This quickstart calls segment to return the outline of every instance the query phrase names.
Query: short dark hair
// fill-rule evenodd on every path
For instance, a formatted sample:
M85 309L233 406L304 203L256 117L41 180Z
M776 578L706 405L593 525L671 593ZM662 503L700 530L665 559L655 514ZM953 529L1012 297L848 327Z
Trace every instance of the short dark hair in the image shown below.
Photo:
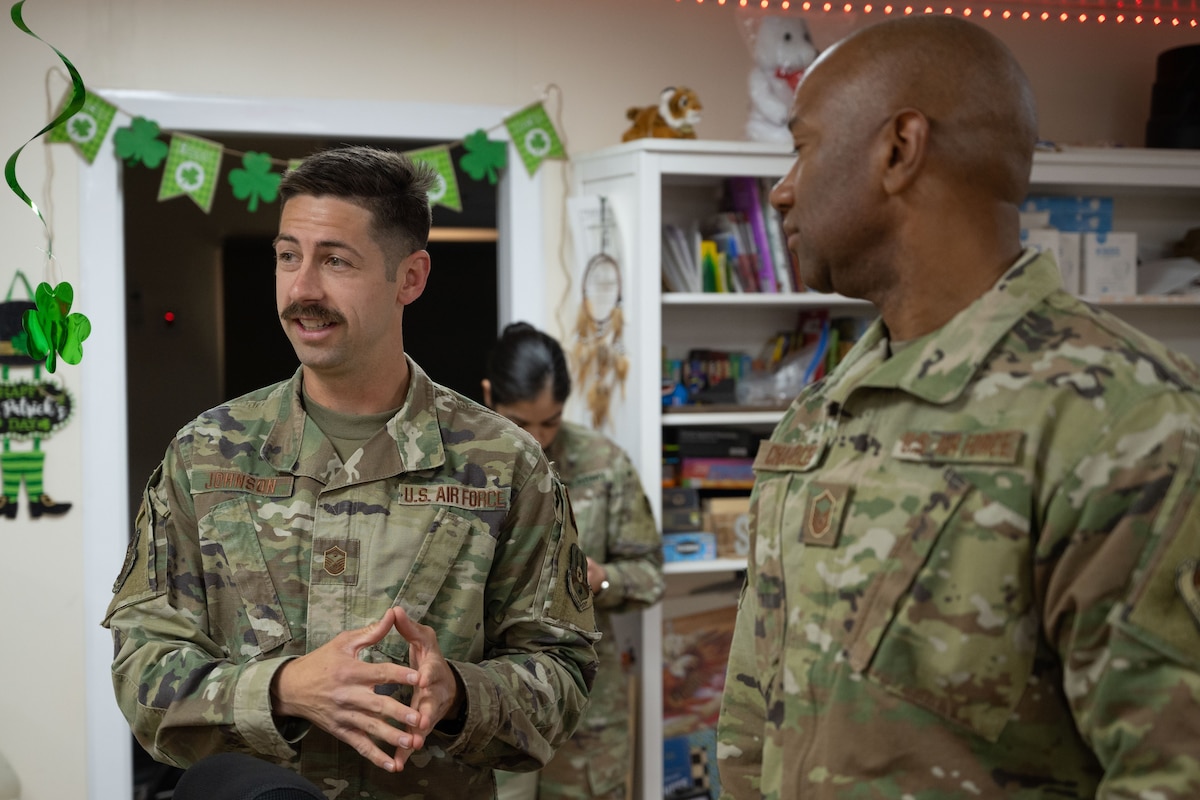
M554 338L523 321L507 325L488 358L486 376L491 385L491 400L493 405L508 404L533 400L549 385L555 402L565 403L571 392L571 379L563 350Z
M306 158L296 167L285 172L280 183L281 208L292 198L299 195L318 197L331 196L355 203L372 214L372 233L389 258L389 280L394 280L399 261L416 251L427 246L432 217L428 194L438 180L436 170L422 162L415 162L401 153L367 146L346 146L318 152Z

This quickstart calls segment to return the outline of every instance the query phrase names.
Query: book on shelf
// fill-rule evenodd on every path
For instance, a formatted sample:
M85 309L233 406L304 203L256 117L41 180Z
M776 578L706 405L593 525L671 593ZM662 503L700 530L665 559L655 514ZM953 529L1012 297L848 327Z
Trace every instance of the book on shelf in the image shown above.
M685 487L735 489L749 489L754 486L753 458L705 457L687 457L680 455L679 476L680 484Z
M781 291L793 292L805 292L806 288L799 276L797 262L788 248L782 225L782 218L777 210L770 204L769 196L774 184L773 179L764 178L760 180L760 189L763 200L764 221L768 235L768 240Z
M672 292L690 292L699 291L697 268L695 260L689 251L686 233L676 225L663 225L662 230L662 249L661 260L663 289Z
M758 279L754 265L755 261L753 254L745 251L741 238L733 230L724 230L711 233L711 239L723 257L730 276L730 282L734 291L745 292L758 292Z
M726 180L732 209L744 216L747 221L756 258L760 291L766 293L776 293L780 291L768 240L758 179L751 177L733 177Z
M700 268L702 279L702 292L724 292L725 281L724 274L724 265L714 242L710 240L702 240L700 254Z
M680 456L695 457L711 457L752 458L756 456L760 438L744 428L688 427L684 426L676 429L670 434L663 436L673 436Z

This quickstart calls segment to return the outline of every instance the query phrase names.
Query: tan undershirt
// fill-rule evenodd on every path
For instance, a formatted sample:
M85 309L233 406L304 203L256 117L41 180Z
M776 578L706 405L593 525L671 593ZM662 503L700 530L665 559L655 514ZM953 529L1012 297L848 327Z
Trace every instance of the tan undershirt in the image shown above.
M303 396L305 411L332 444L343 463L385 426L388 421L398 412L399 408L372 414L346 414L329 409L313 401L305 392Z

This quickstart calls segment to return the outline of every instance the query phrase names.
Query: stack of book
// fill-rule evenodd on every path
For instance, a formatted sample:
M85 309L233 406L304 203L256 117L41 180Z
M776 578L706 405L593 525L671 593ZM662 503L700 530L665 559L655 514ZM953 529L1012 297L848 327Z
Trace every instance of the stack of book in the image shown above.
M782 293L804 291L793 256L787 250L780 217L768 201L771 184L770 178L734 177L726 180L721 211L683 226L671 224L664 225L662 232L662 269L663 289L672 292L733 292Z

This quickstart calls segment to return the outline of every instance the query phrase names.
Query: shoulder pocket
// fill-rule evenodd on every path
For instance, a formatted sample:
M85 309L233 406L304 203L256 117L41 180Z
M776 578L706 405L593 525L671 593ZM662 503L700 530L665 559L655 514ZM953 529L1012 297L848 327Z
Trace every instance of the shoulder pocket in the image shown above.
M149 479L133 528L120 572L112 588L113 596L106 614L105 623L118 610L158 595L165 590L162 580L160 559L165 549L165 541L159 546L160 529L169 517L169 506L162 500L156 488L162 475L161 463Z

